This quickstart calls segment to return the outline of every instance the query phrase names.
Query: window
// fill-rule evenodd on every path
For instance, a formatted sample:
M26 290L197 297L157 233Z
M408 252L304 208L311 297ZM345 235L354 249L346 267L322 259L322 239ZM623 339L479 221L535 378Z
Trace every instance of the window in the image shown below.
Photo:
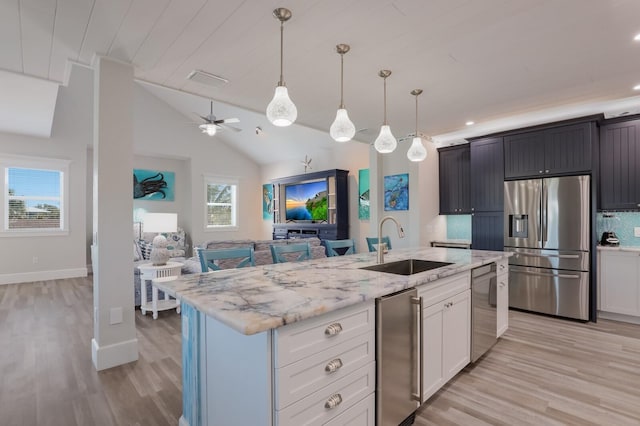
M205 225L207 229L228 229L237 226L237 182L232 180L213 177L205 177L205 195L206 199L205 214Z
M1 208L3 220L2 235L9 236L59 235L67 231L67 209L68 161L5 156L0 160L2 185L3 189L1 197L2 201Z

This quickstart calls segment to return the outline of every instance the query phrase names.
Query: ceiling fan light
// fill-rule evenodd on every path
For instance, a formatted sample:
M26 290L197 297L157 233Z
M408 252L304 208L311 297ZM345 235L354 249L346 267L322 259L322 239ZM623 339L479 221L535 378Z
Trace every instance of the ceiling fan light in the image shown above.
M389 125L382 125L379 134L374 143L375 149L380 153L390 153L394 151L397 146L397 141L391 132Z
M346 109L342 108L337 110L336 118L330 128L330 135L335 141L340 142L346 142L351 140L354 136L356 131L355 126L348 117L348 113Z
M418 137L413 137L412 144L407 152L407 157L410 161L415 162L419 162L424 160L427 156L427 152L426 148L422 145L422 138Z
M266 115L269 121L276 126L283 127L291 125L297 119L297 108L288 96L288 89L284 86L277 86L275 92L274 97L268 105L266 111Z
M210 136L214 136L215 135L217 131L217 127L213 124L209 123L205 124L203 124L199 125L199 127L202 131L202 133L205 133Z

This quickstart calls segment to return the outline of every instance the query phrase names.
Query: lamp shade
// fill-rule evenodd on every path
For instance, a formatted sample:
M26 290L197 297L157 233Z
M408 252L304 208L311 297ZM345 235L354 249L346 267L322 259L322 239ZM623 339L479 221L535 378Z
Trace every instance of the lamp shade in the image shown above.
M143 221L144 227L144 232L157 233L177 232L177 213L147 213L144 217Z
M374 146L377 151L381 153L390 153L394 151L397 145L397 141L391 132L389 125L382 125L380 132L377 138L374 143Z
M297 109L295 105L289 97L287 88L284 86L277 86L272 100L267 107L266 114L269 121L276 126L283 127L291 125L297 119Z
M427 153L426 149L422 143L422 138L418 137L414 137L411 145L407 153L407 156L410 161L417 162L423 161L427 157Z
M338 142L346 142L352 139L355 134L356 129L354 125L351 121L348 116L347 110L343 108L337 110L336 118L330 128L330 134L332 138Z

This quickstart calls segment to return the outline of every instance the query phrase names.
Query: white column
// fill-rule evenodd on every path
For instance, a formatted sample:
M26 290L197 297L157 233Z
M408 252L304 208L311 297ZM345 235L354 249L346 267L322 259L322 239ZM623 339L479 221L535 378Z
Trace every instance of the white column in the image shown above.
M94 93L94 153L93 200L94 264L94 337L92 341L92 361L98 371L137 360L138 354L134 312L133 263L131 254L133 205L132 184L133 162L133 66L100 56L95 62Z

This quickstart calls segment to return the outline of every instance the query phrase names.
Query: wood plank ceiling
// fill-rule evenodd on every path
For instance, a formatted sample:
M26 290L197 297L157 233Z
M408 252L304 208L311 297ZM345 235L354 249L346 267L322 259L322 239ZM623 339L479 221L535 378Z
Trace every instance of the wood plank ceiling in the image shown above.
M356 127L376 129L382 122L382 82L376 72L384 67L394 71L388 82L389 122L397 137L414 131L412 88L423 88L419 128L430 135L463 129L467 119L479 122L568 104L628 98L638 94L631 89L640 82L640 43L631 40L640 30L640 3L636 0L429 0L311 0L299 3L289 0L3 0L0 4L0 69L59 82L64 81L67 60L90 64L95 53L132 63L139 79L198 94L255 111L263 111L272 95L279 73L279 24L270 14L275 7L290 7L294 16L285 26L285 80L299 112L298 122L317 129L328 129L339 102L339 57L333 48L338 42L350 43L353 49L345 58L345 102ZM186 79L188 73L197 68L228 78L230 83L216 89Z

